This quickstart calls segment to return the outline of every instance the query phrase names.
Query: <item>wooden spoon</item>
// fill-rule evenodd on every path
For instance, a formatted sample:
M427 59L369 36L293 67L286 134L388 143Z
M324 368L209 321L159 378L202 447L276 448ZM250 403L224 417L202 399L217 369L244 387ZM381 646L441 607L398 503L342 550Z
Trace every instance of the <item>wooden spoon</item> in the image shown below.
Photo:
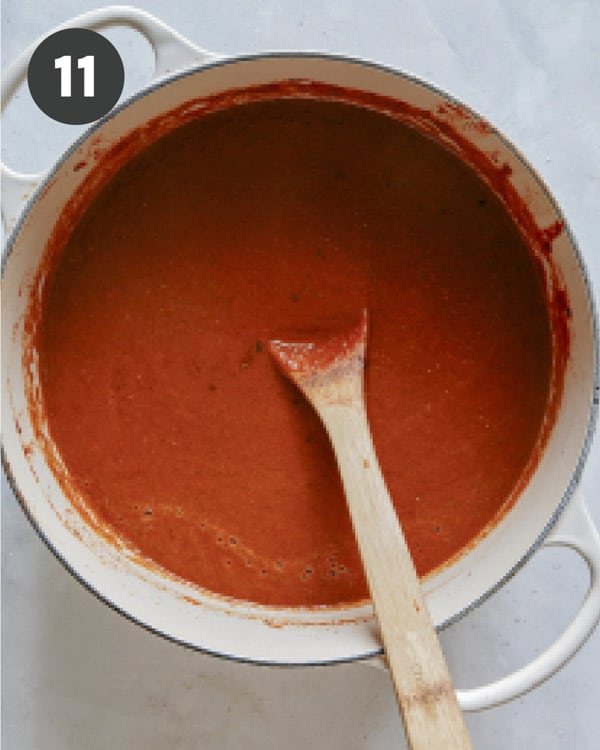
M363 376L367 334L367 313L365 309L359 325L344 335L334 336L322 341L295 343L276 340L270 342L270 351L283 372L298 386L318 413L331 439L345 491L348 506L379 624L383 643L411 750L462 750L471 748L470 740L438 639L430 617L413 562L377 460L367 419L364 399Z

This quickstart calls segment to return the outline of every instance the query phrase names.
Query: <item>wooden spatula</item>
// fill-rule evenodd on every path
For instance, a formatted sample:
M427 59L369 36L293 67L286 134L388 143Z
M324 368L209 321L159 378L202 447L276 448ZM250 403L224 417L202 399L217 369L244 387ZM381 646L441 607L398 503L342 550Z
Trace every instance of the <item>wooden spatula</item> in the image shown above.
M330 437L338 463L354 530L361 554L410 748L414 750L462 750L471 748L470 740L438 639L429 614L412 559L377 460L367 419L364 398L363 377L367 335L367 314L365 310L359 325L343 335L335 335L324 340L296 343L275 340L270 342L271 353L282 370L301 390L318 413Z

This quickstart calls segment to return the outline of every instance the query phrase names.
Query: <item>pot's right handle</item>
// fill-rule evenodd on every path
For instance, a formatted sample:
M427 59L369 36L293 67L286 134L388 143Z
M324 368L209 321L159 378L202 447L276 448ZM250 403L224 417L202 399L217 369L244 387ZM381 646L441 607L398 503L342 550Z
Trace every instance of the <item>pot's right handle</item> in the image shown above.
M58 26L28 47L6 70L2 78L1 94L3 111L21 83L25 80L30 59L37 47L44 38L57 31L68 28L85 28L96 30L112 26L125 26L135 29L144 35L153 48L155 57L154 79L159 78L191 65L205 63L219 56L193 44L161 21L145 11L129 6L109 6L82 14ZM25 174L16 171L1 163L0 167L2 179L1 193L2 203L2 220L6 230L10 231L25 204L37 186L44 178L47 173Z
M536 687L550 677L571 659L591 634L600 619L600 536L579 493L576 493L565 510L556 528L545 541L544 546L567 546L576 551L587 563L590 574L590 586L582 605L572 621L555 642L539 656L517 671L497 681L479 688L457 691L458 700L464 710L478 710L493 707L516 698Z

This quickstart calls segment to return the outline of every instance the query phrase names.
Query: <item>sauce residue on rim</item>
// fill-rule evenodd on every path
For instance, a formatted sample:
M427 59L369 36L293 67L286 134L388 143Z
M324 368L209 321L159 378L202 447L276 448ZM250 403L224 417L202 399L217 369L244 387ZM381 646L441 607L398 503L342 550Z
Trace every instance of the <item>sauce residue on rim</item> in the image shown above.
M270 605L330 605L363 600L368 594L330 446L316 415L270 361L266 342L286 330L343 326L365 307L369 309L370 335L366 374L367 406L378 455L420 575L427 575L472 543L507 510L534 465L560 379L553 317L538 260L497 194L458 157L388 113L342 101L320 99L307 85L302 96L276 97L285 89L272 86L271 95L203 114L167 134L126 162L77 218L69 217L49 251L51 261L35 325L44 419L85 508L139 553L172 573L218 594ZM506 174L499 169L500 194L506 198Z

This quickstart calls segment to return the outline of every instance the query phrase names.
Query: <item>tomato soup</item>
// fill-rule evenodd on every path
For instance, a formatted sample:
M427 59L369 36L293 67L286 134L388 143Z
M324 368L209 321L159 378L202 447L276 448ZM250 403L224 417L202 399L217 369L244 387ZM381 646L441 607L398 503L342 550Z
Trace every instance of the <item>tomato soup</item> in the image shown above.
M276 605L330 605L364 600L368 594L333 455L319 420L294 386L280 373L268 354L268 340L297 331L342 328L368 308L370 325L366 377L367 408L378 456L419 572L423 577L463 551L503 515L530 472L549 397L552 367L552 335L542 276L527 244L502 202L478 175L453 154L416 129L372 108L308 97L252 101L205 114L155 141L117 172L93 200L78 221L48 276L38 337L41 386L48 429L82 501L102 523L146 559L177 576L223 596Z

